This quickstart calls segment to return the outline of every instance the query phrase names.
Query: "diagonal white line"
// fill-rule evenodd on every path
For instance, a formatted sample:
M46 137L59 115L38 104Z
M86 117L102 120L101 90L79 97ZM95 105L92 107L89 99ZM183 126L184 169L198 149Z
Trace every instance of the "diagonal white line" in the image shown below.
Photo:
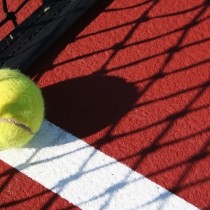
M97 150L83 141L68 133L47 121L44 121L43 125L40 131L32 141L24 148L0 151L0 158L7 163L16 168L20 171L67 200L85 210L97 210L101 209L120 210L130 209L151 210L192 210L197 208L191 204L168 191L155 183L112 158Z

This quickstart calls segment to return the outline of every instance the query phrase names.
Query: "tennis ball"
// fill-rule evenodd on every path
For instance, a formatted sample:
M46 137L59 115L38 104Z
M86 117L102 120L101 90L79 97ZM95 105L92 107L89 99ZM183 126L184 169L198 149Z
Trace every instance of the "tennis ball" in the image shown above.
M20 147L26 144L34 135L40 128L43 120L44 114L44 103L42 95L40 90L33 81L23 74L17 70L5 69L0 69L0 149L4 149L16 147Z

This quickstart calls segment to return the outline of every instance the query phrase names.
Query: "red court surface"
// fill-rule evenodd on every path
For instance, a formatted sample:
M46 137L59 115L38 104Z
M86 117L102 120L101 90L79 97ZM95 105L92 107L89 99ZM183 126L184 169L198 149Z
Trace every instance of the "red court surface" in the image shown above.
M210 2L206 0L181 1L155 0L128 1L122 0L110 0L99 2L71 29L66 32L31 68L29 75L42 89L46 104L46 119L68 132L78 137L107 155L117 160L190 203L201 209L210 209L210 52ZM38 205L36 209L60 209L55 206L62 202L64 209L73 209L72 205L57 195L44 188L38 183L31 184L32 180L4 163L0 161L0 179L1 193L0 208L7 209L32 209L31 206Z

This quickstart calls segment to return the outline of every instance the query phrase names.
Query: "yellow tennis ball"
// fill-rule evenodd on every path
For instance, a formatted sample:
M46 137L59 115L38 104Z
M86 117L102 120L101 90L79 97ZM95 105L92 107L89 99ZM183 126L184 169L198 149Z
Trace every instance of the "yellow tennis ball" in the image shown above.
M6 69L0 69L0 149L3 149L15 147L20 147L26 144L34 135L40 128L43 120L44 114L44 103L42 95L40 90L33 81L23 74L16 70Z

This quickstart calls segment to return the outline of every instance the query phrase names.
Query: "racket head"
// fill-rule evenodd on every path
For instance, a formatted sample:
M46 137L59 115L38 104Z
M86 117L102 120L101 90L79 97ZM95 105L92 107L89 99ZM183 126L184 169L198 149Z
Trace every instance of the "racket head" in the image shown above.
M35 10L27 10L26 5L33 1L27 0L18 0L15 6L11 7L10 4L11 4L9 0L2 0L1 2L2 10L4 15L0 16L1 20L0 24L0 28L10 24L4 38L2 33L1 35L2 39L0 43L0 68L4 67L17 68L24 72L28 69L31 64L47 49L70 27L74 25L76 21L80 19L85 13L97 0L63 0L59 1L53 0L37 1L36 5L34 6ZM18 19L19 12L23 9L28 11L24 16L26 20Z

